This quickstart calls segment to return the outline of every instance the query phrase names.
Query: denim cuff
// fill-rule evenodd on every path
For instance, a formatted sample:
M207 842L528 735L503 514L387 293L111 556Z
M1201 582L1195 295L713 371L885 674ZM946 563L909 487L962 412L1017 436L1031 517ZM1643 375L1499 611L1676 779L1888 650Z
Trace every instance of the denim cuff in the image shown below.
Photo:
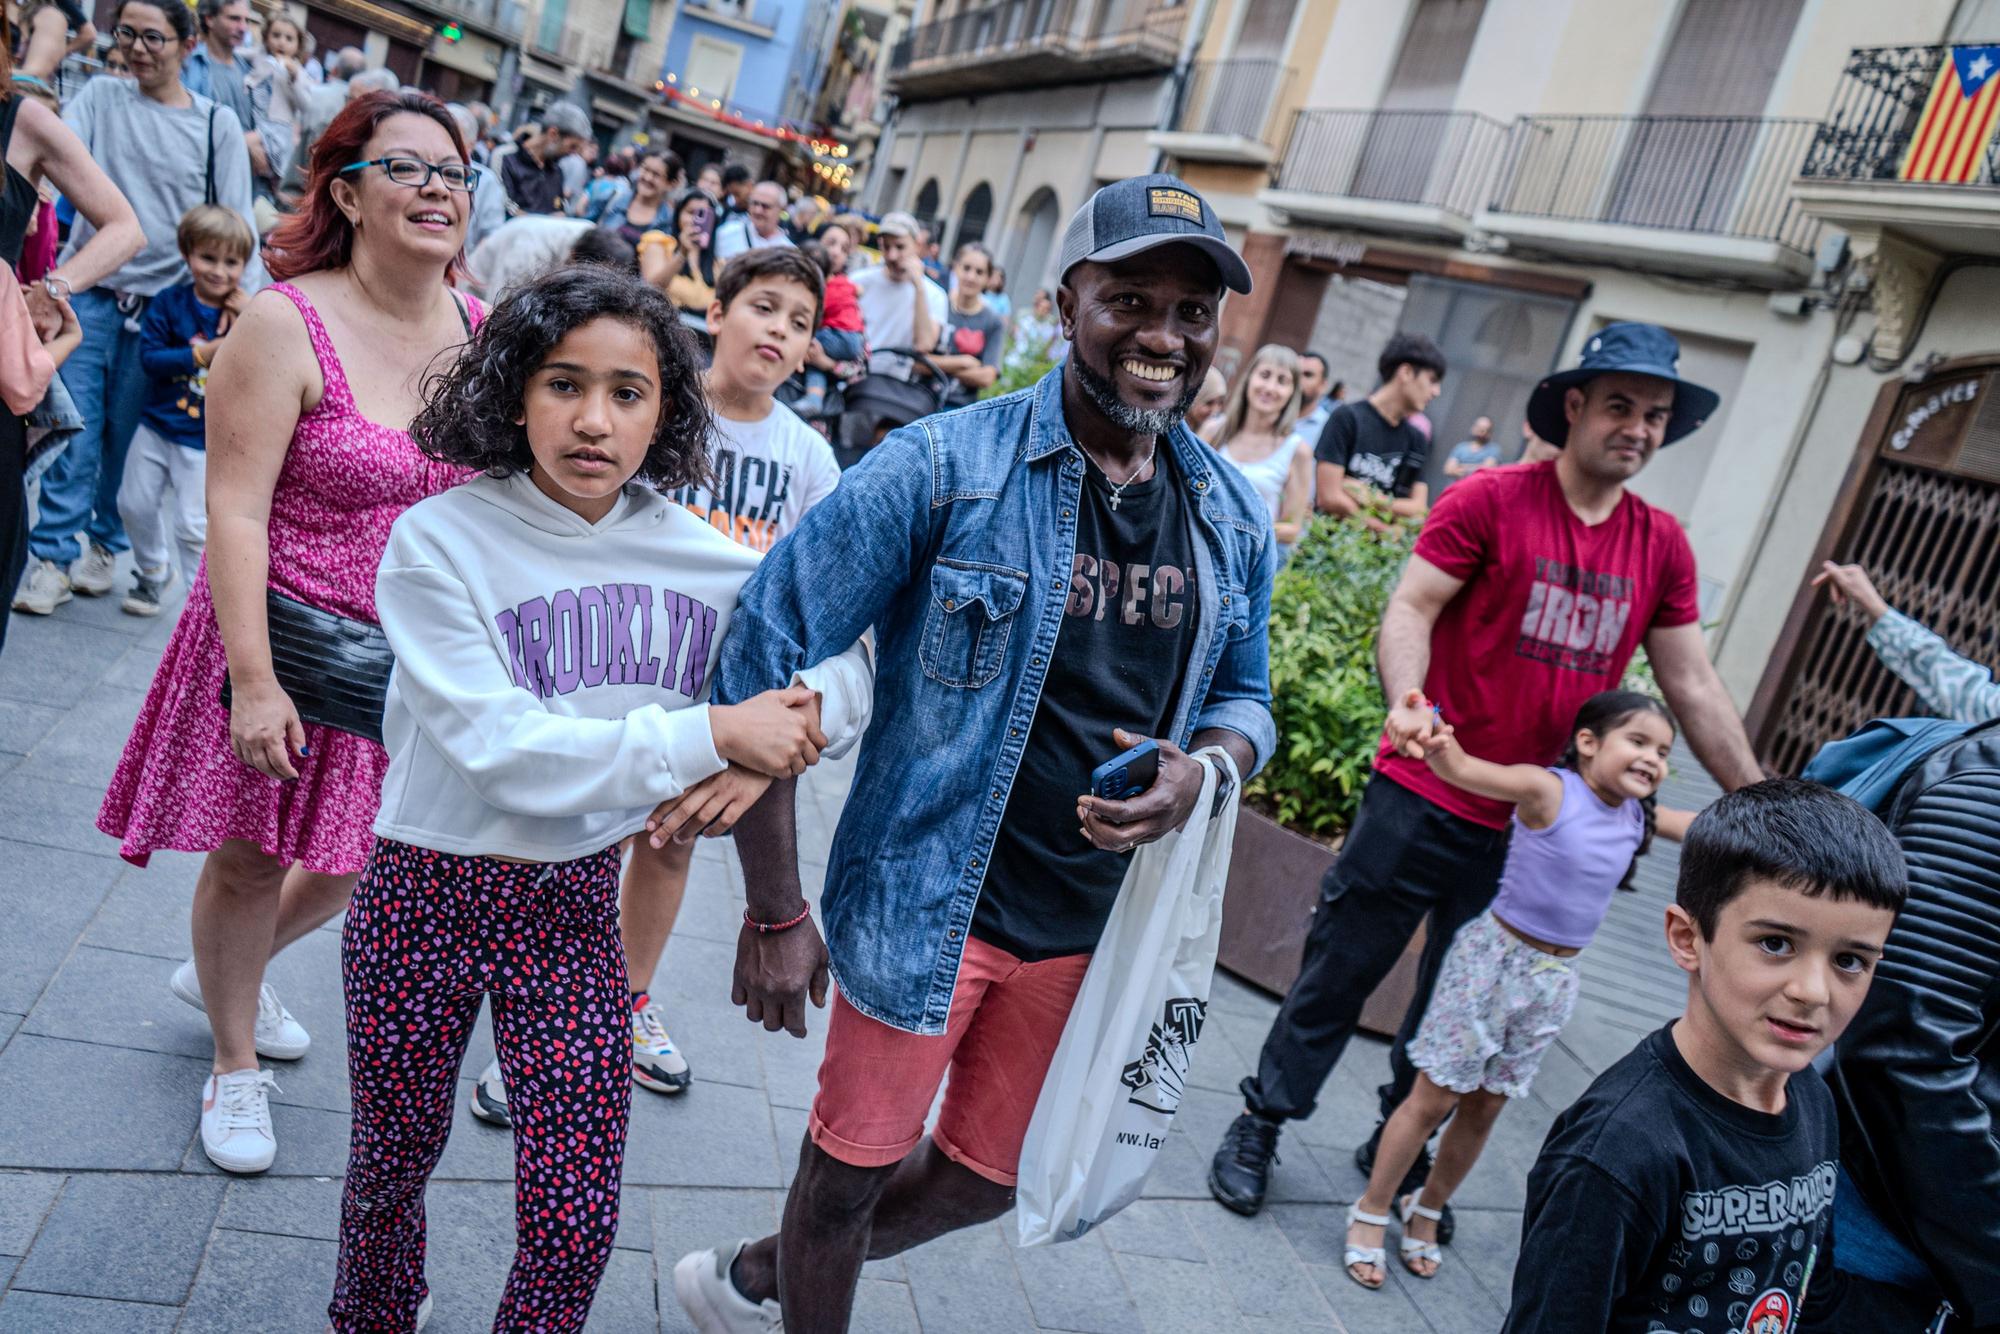
M1253 750L1254 762L1252 768L1240 776L1246 781L1262 768L1274 751L1277 741L1274 722L1267 706L1256 701L1236 699L1209 702L1196 718L1193 731L1197 734L1211 728L1221 728L1237 732L1249 742Z

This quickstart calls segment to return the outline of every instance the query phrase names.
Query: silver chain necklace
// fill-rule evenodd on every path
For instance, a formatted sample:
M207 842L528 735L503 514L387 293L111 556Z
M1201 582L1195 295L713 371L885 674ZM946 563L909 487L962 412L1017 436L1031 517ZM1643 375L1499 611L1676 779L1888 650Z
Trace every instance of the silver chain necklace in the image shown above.
M1087 449L1082 450L1105 478L1110 491L1108 502L1114 512L1119 509L1124 491L1145 472L1152 463L1157 452L1158 436L1155 437L1147 455L1123 482L1114 481L1105 467Z

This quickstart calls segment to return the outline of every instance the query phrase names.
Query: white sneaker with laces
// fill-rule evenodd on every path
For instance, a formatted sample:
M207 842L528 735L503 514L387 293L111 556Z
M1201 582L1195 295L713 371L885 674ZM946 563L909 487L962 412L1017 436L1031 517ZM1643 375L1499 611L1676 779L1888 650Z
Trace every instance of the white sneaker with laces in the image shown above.
M37 558L30 560L24 579L15 593L12 603L13 610L34 615L49 615L61 604L71 600L72 592L70 579L67 573L52 561Z
M659 1007L648 995L632 1013L633 1076L635 1083L652 1091L669 1094L684 1091L691 1082L690 1066L674 1045L665 1028Z
M254 1034L255 1049L260 1056L275 1060L297 1060L309 1050L311 1043L310 1035L282 1004L267 982L260 987L258 1013ZM198 1010L205 1011L194 960L188 959L177 969L170 980L170 988L177 997Z
M204 1087L200 1127L204 1152L216 1166L228 1172L250 1174L262 1172L270 1167L275 1157L275 1142L267 1095L278 1087L273 1074L257 1068L210 1075Z
M106 595L112 591L116 561L116 555L93 542L88 542L82 555L69 571L69 582L75 592L93 597Z
M470 1109L475 1118L497 1126L508 1127L512 1125L503 1073L496 1055L479 1077L472 1092Z
M751 1241L744 1239L731 1246L694 1252L679 1259L673 1274L676 1297L700 1334L776 1334L783 1329L782 1312L776 1299L753 1303L738 1291L729 1275L737 1257Z

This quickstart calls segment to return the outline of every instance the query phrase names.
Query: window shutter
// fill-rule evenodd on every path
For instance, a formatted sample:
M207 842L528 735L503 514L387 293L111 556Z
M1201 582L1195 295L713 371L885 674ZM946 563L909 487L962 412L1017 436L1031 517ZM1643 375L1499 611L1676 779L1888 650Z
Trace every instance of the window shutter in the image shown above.
M1648 115L1762 115L1803 6L1803 0L1688 0L1646 103Z
M625 0L622 25L624 34L636 42L648 41L652 0Z
M1451 108L1484 11L1485 0L1419 0L1393 73L1379 105L1385 110L1442 110Z

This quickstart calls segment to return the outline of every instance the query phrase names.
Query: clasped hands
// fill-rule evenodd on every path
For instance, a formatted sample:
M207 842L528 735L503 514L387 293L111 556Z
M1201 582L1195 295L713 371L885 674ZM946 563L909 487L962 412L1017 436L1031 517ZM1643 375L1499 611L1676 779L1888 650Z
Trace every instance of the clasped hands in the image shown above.
M718 837L729 833L741 816L757 802L776 778L800 775L817 760L828 743L821 726L819 693L808 687L797 685L761 693L738 705L711 705L710 724L716 750L729 766L658 806L646 822L649 843L658 850L671 841L690 843L699 836Z

